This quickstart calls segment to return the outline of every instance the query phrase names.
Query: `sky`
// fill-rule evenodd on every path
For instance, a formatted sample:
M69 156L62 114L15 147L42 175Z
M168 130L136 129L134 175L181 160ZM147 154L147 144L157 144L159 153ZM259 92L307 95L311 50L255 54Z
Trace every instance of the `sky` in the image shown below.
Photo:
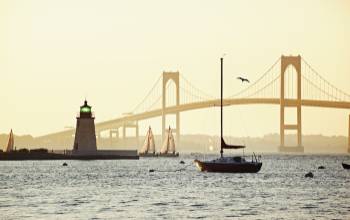
M93 108L98 122L116 118L133 109L144 97L163 71L178 71L199 88L210 94L218 96L220 91L219 58L225 52L225 94L233 94L242 89L242 85L232 77L242 73L252 81L256 80L282 55L300 55L331 83L350 94L350 2L345 0L322 1L246 0L227 1L183 0L172 1L162 0L136 1L98 0L1 0L0 5L0 133L8 133L12 127L15 134L29 134L38 136L62 130L75 125L76 115L85 98ZM225 134L236 136L261 136L265 134L279 132L279 106L250 105L246 106L233 106L225 109ZM347 135L348 131L350 110L303 107L303 134ZM181 133L194 134L219 134L219 111L215 109L204 109L181 113ZM140 122L142 135L149 124L154 128L154 133L160 133L161 119L157 118Z

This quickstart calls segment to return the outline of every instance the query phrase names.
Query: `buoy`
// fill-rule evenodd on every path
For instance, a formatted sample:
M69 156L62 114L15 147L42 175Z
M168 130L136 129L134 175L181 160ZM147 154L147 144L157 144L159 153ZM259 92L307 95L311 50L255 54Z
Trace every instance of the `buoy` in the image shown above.
M323 166L319 166L318 169L325 169L325 167Z
M180 163L181 164L185 164L185 162L181 160Z
M312 172L307 172L309 173L305 174L305 177L308 178L313 178L314 176Z
M62 165L63 166L67 166L68 165L65 161Z
M149 172L154 172L155 170L154 169L150 169Z

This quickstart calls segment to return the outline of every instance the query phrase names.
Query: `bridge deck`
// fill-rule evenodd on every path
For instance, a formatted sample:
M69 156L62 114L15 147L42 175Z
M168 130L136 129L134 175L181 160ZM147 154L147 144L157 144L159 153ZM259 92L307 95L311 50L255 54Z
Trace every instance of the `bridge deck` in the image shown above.
M138 121L161 116L163 113L163 109L157 109L151 111L130 115L107 121L96 123L96 132L106 130L120 126L127 122L132 121ZM199 102L167 107L164 111L166 113L170 113L181 112L199 109L205 108L216 107L220 106L220 99L215 99L202 102ZM224 106L238 105L259 104L269 104L280 105L280 98L243 98L241 99L224 99L223 102ZM329 108L346 109L350 109L350 102L323 101L321 100L301 100L302 106L315 107ZM72 136L75 132L74 128L69 130L63 131L45 135L43 136L37 137L37 139L52 137L65 136ZM295 106L298 100L292 99L285 99L286 106Z

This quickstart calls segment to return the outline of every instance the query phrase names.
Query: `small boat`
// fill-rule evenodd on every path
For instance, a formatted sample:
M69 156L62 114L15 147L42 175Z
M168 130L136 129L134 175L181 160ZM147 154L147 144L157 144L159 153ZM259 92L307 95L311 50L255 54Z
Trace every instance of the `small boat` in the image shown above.
M160 153L157 155L160 157L178 157L179 155L179 154L175 149L175 143L171 128L170 129L170 125L165 139L164 140Z
M343 168L346 169L350 169L350 164L342 163Z
M158 155L155 151L155 145L153 133L151 127L149 127L149 128L146 135L144 143L140 151L139 152L139 156L144 157L157 157Z
M6 152L12 152L14 147L14 138L12 128L9 135L8 143L5 151Z
M220 158L215 159L210 161L206 161L194 160L194 162L200 171L212 172L235 173L256 173L260 171L262 164L256 157L254 153L253 153L255 161L252 156L252 161L246 161L244 157L239 156L229 157L223 157L223 149L242 149L246 147L243 145L229 145L225 143L223 136L223 58L221 58L221 100L220 104L221 110L221 143Z
M196 159L194 161L199 170L203 172L211 172L234 173L255 173L259 172L262 166L262 163L257 159L255 154L253 152L253 156L251 161L247 161L245 158L240 156L226 157L223 156L223 149L236 149L243 148L246 146L236 145L227 145L222 138L221 151L221 157L210 161L201 161Z

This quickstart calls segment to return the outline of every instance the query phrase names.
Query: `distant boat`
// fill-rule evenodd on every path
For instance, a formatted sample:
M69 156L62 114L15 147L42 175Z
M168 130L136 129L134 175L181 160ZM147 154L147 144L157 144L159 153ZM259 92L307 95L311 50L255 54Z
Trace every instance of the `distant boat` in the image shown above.
M139 156L144 157L157 157L158 155L155 150L155 145L153 133L151 127L149 127L149 128L146 135L144 143L140 151L139 152Z
M175 149L175 142L170 125L166 136L163 143L162 147L158 156L163 157L178 157L179 155L179 154Z
M13 151L14 145L14 138L12 128L9 135L9 137L7 147L5 151L5 152L9 152Z
M343 168L346 169L350 169L350 164L342 163Z
M223 157L223 149L241 149L246 147L243 145L230 145L226 144L223 138L223 58L221 58L221 103L220 105L221 109L221 139L220 137L221 145L221 149L220 151L221 157L210 161L193 160L200 171L213 172L239 173L256 173L260 171L262 164L256 157L254 153L255 160L253 160L253 156L251 162L245 160L245 158L240 156L230 157Z

